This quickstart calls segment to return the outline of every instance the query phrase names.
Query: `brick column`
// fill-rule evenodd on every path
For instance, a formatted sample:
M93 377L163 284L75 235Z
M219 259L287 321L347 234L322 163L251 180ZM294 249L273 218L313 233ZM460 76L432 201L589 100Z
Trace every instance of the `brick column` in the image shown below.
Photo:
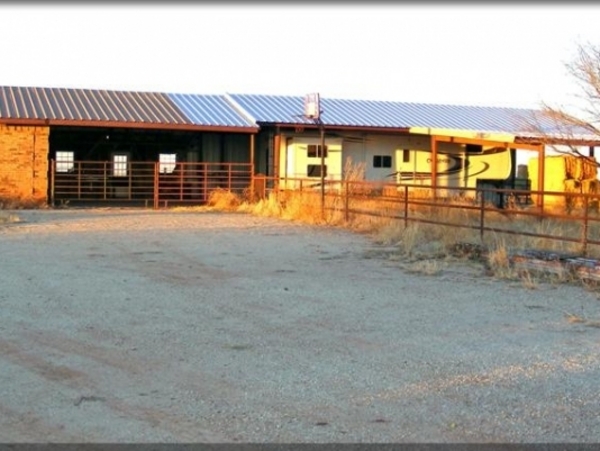
M48 185L49 127L25 126L14 126L0 125L0 200L11 200L38 204L47 201Z

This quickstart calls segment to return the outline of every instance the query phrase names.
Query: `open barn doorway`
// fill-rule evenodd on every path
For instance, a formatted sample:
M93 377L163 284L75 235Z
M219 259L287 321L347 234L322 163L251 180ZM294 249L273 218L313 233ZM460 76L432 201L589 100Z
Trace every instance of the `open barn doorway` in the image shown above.
M242 193L249 185L252 171L250 141L246 134L230 133L97 127L51 127L49 142L49 181L49 198L54 205L67 202L88 204L102 202L148 205L189 204L201 204L206 202L211 192L218 188Z

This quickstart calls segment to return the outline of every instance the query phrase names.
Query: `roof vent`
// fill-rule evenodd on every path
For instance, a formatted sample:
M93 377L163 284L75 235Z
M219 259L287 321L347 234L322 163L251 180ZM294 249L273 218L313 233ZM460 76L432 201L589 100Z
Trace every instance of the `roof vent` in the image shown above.
M312 93L306 95L304 101L304 116L309 119L318 120L320 116L320 97L318 93Z

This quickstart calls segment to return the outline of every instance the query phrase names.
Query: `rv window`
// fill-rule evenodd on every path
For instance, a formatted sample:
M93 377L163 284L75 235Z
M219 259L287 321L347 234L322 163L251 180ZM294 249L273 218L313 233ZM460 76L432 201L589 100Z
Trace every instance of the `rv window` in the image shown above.
M466 152L469 153L482 153L483 151L483 147L480 145L470 144L466 144Z
M72 172L74 169L74 151L56 151L56 172L63 173Z
M321 165L307 165L307 176L310 177L320 177L321 175ZM327 167L325 164L324 169L324 176L328 175L327 174Z
M391 156L387 155L375 155L373 158L373 167L378 168L391 168L392 164L392 160Z
M307 148L307 157L312 158L321 158L321 146L319 145L308 145ZM326 146L324 147L325 151L324 158L327 158L327 153L328 147Z

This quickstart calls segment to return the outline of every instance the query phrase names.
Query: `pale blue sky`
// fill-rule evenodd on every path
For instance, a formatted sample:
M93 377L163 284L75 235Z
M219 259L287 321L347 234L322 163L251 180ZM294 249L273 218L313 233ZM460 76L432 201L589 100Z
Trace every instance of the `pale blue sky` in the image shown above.
M248 93L301 95L312 91L330 97L497 106L538 107L541 101L563 105L575 103L576 86L563 65L573 58L577 43L585 42L600 43L600 5L497 5L425 4L323 5L207 4L109 5L1 5L3 46L0 55L0 85L65 87L199 93Z

